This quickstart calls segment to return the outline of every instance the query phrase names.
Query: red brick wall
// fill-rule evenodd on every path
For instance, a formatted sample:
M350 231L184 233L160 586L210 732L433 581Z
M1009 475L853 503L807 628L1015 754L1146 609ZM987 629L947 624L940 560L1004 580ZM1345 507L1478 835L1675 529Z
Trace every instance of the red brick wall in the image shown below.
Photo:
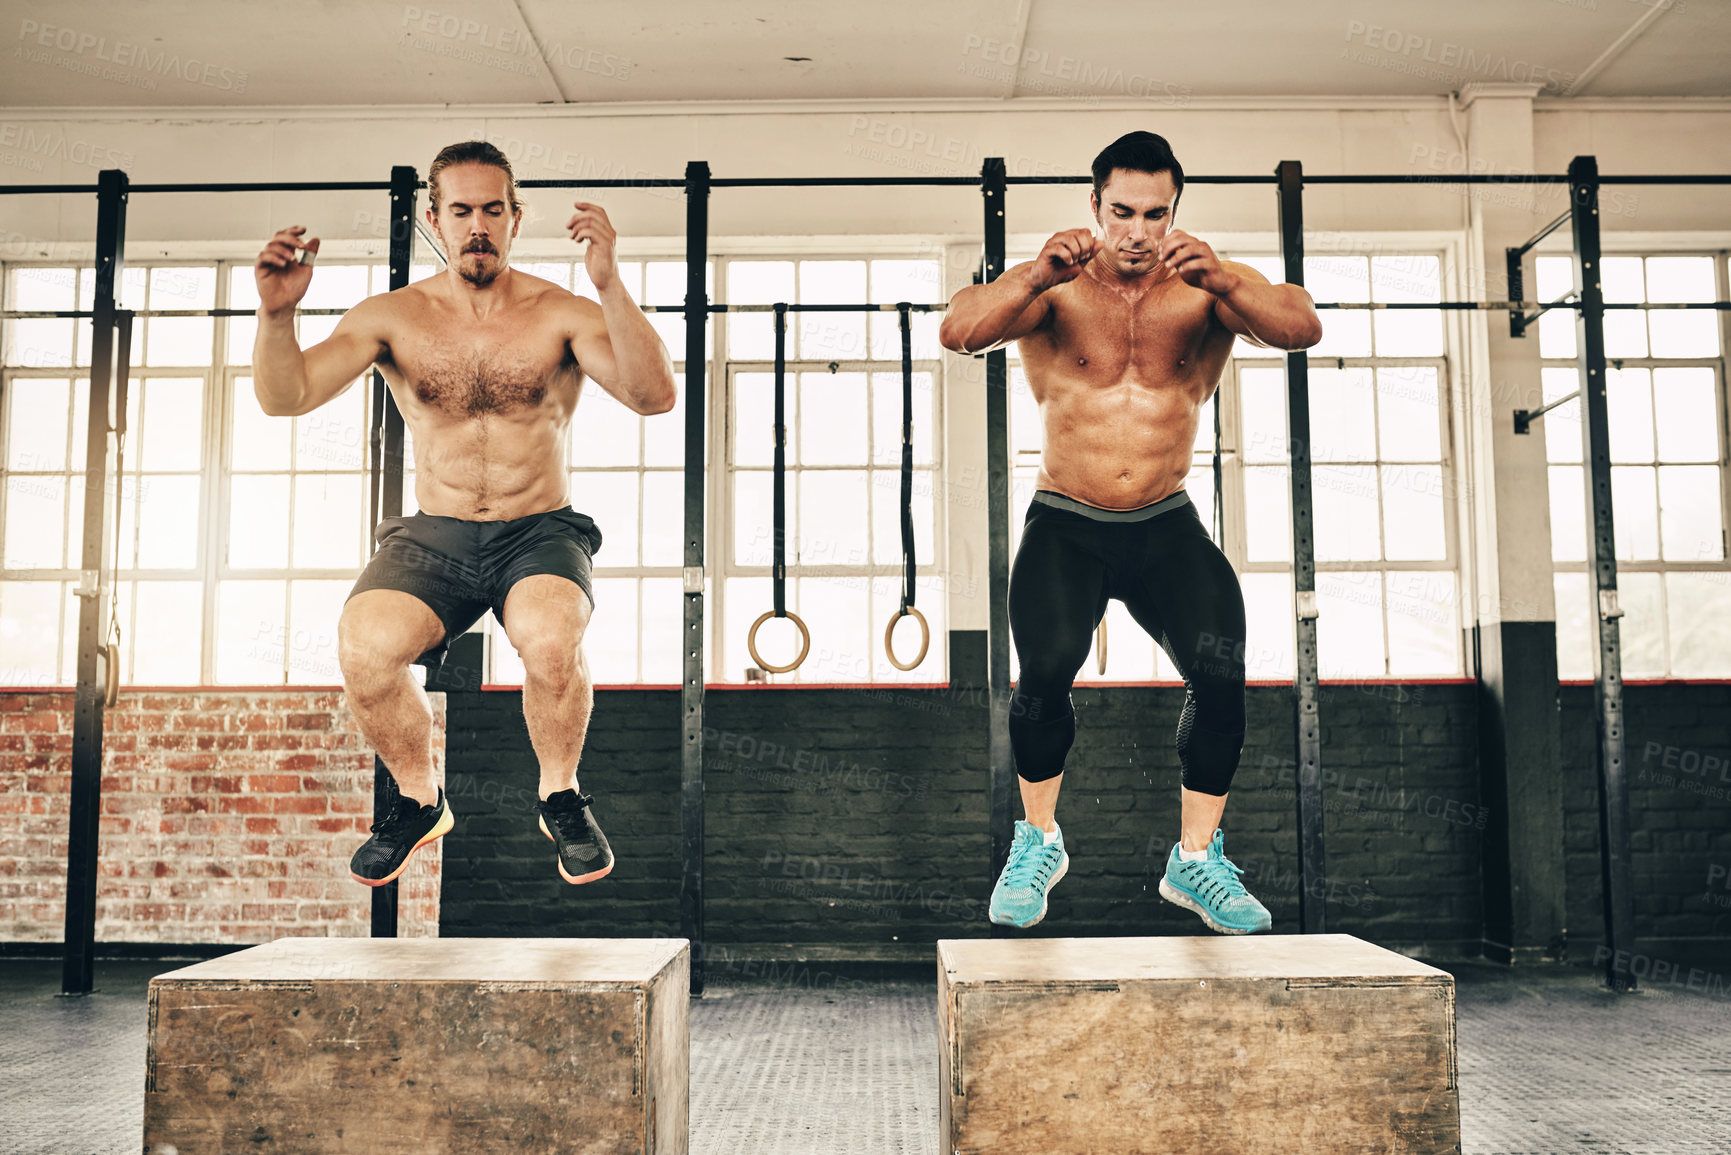
M338 690L123 691L118 705L106 712L96 941L255 944L284 936L365 936L369 931L370 891L350 879L347 860L369 833L372 761ZM0 941L62 941L63 931L73 696L70 692L0 691ZM405 937L438 935L440 856L437 844L418 854L401 881L400 931ZM434 694L436 763L443 775L444 695Z

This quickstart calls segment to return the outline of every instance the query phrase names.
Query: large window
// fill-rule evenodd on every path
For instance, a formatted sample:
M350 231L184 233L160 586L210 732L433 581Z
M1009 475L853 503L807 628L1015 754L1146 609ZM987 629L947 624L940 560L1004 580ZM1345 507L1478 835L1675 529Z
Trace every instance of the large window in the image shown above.
M1459 675L1463 664L1458 616L1455 504L1451 493L1447 374L1441 313L1428 310L1323 310L1324 339L1310 351L1311 452L1321 674L1329 678ZM1240 574L1247 610L1246 674L1251 680L1289 679L1293 671L1290 515L1283 354L1239 341L1213 400L1200 417L1187 489L1206 525L1213 525L1214 406L1221 422L1224 551ZM1317 301L1440 301L1442 260L1432 253L1306 258L1306 287ZM1106 612L1109 666L1103 676L1091 656L1078 680L1176 680L1178 671L1115 600ZM1033 487L1042 443L1038 412L1024 377L1012 361L1012 439L1016 488L1011 537L1019 541L1021 516ZM1276 282L1285 276L1276 257L1231 254Z
M1727 562L1725 532L1728 504L1724 330L1726 315L1707 310L1607 310L1605 321L1608 427L1621 624L1623 674L1628 677L1721 677L1731 674L1731 566ZM1563 678L1590 678L1593 621L1588 590L1586 518L1579 401L1571 399L1542 419L1547 450L1558 627L1558 671ZM1607 302L1702 302L1728 299L1726 254L1604 256L1602 285ZM1564 397L1579 388L1573 311L1557 309L1541 318L1539 338L1546 401ZM1538 262L1539 296L1549 301L1574 288L1571 257L1541 257Z
M787 607L804 618L812 634L810 655L798 671L777 678L798 682L942 681L946 676L943 503L937 500L942 448L938 314L912 316L914 481L912 506L917 569L916 606L929 621L933 643L924 661L912 671L898 671L882 652L882 632L899 605L901 579L900 486L903 398L900 331L896 313L812 313L789 313L785 355ZM772 510L774 430L773 317L767 313L728 314L726 329L726 490L715 503L722 509L720 681L741 681L755 665L746 646L751 623L773 605L770 572L774 540ZM942 299L941 261L916 259L730 260L725 269L729 304L935 302ZM770 621L759 631L759 650L770 663L786 663L797 652L798 634L790 623ZM918 626L907 621L897 627L897 653L905 660L915 653Z

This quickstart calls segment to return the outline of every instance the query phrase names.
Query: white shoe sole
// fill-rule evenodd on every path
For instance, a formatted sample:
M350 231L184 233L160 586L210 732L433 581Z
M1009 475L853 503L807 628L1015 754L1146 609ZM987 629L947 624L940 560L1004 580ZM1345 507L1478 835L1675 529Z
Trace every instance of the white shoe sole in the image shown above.
M1040 923L1046 915L1050 890L1066 875L1070 856L1065 851L1055 872L1046 885L1041 907L1035 918L1025 924L1017 923L1012 920L998 918L989 914L989 921L995 924L1015 927L1019 929L1028 929Z
M1172 885L1164 876L1158 884L1158 890L1162 898L1176 905L1196 913L1208 927L1218 933L1230 935L1244 935L1256 932L1251 928L1236 928L1227 926L1214 919L1202 905L1185 893Z

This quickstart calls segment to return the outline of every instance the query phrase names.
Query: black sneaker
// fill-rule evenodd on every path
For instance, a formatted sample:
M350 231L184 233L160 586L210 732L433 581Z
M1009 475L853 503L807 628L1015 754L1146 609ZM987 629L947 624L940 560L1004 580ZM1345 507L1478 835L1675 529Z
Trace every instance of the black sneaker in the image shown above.
M423 805L411 798L398 794L391 808L371 825L372 837L357 850L351 860L351 874L356 881L370 887L379 887L394 881L402 874L414 852L448 833L453 828L454 820L441 787L435 805Z
M573 884L587 883L607 875L614 866L614 858L607 840L590 811L591 796L579 795L573 788L552 794L539 803L540 828L556 845L558 871L564 880Z

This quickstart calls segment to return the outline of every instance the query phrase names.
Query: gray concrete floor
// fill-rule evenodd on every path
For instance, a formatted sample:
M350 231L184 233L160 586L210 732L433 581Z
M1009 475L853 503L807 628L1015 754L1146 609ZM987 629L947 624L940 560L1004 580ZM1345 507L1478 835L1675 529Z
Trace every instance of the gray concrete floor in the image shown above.
M1457 974L1463 1152L1472 1155L1722 1155L1731 1151L1731 1000L1675 989L1611 996L1585 971L1508 972L1477 965L1448 967ZM929 982L853 981L794 969L773 980L717 983L692 1008L692 1155L929 1155L937 1149L935 989ZM58 964L0 960L0 1151L9 1155L131 1155L141 1149L146 987L149 977L173 964L100 963L97 994L79 999L58 999Z

